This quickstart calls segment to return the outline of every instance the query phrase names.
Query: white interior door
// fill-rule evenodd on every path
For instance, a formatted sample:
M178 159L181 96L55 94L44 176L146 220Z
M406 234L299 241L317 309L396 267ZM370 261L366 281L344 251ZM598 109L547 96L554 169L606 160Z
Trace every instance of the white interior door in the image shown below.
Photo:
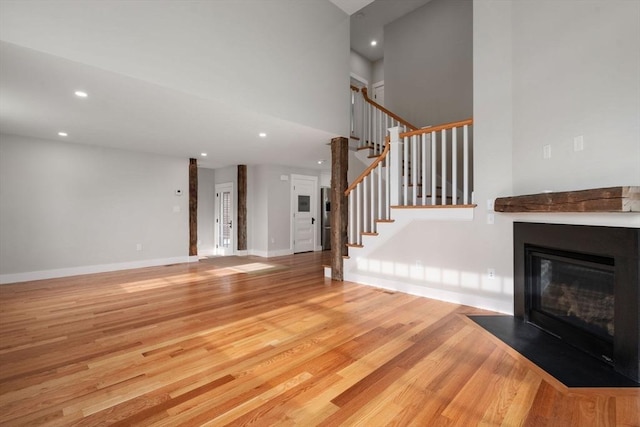
M317 205L317 200L318 196L317 191L317 177L298 175L292 175L292 200L293 222L292 232L293 248L294 253L314 251L316 244L316 230L318 226Z
M378 104L382 106L384 106L384 81L379 81L381 82L374 83L373 86L373 100Z
M234 200L233 193L233 182L215 185L216 197L216 255L234 255L234 223L233 219L234 215L233 204Z

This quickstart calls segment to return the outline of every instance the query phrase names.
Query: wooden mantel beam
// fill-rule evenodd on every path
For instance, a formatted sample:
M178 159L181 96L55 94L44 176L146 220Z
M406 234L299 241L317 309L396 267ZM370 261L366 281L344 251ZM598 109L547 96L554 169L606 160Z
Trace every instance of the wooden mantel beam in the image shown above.
M529 195L496 198L494 205L494 211L499 212L521 213L528 212L581 212L585 213L608 212L640 212L640 186L621 186L614 187L573 191L544 193Z

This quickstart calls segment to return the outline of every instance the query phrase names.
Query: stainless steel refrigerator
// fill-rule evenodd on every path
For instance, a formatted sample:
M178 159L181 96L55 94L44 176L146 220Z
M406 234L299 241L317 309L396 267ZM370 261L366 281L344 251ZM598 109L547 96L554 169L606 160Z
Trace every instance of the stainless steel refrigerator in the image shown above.
M331 233L330 210L330 188L322 187L321 190L321 198L320 202L321 208L321 243L323 250L331 250Z

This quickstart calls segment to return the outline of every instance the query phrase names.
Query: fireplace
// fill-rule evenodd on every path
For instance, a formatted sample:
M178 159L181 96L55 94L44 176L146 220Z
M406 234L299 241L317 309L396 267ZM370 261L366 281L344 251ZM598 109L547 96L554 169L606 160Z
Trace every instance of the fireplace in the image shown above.
M638 249L640 241L640 229L613 227L605 227L515 222L514 227L514 265L515 269L514 310L515 315L612 366L618 372L640 383L640 321L639 310L640 294Z

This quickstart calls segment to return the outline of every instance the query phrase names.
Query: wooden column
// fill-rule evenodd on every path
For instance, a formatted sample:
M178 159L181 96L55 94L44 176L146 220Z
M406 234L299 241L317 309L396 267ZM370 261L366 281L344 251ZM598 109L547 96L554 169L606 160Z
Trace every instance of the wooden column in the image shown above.
M331 140L331 213L331 262L332 280L343 281L343 256L347 254L347 196L345 196L345 191L347 187L348 153L348 139L344 137L336 137Z
M189 163L189 256L198 256L197 245L197 217L198 195L198 176L197 159L190 158Z
M237 213L237 247L238 251L247 251L247 165L238 165L237 168L238 198Z

